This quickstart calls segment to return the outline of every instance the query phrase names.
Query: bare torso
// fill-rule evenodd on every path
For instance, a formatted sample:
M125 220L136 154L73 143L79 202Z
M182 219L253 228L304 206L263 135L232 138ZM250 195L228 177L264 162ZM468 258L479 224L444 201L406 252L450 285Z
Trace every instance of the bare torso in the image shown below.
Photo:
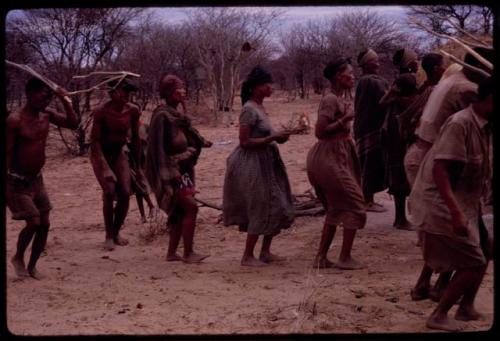
M45 148L49 130L49 115L43 112L39 113L38 117L29 116L19 112L11 114L11 120L16 120L16 127L15 140L12 153L10 171L25 176L32 177L37 175L43 167L46 159L45 154Z
M102 149L105 154L117 152L121 151L122 147L128 142L129 132L130 131L133 118L138 119L140 113L137 107L128 104L119 112L107 103L100 109L96 113L100 126L100 133L99 140Z

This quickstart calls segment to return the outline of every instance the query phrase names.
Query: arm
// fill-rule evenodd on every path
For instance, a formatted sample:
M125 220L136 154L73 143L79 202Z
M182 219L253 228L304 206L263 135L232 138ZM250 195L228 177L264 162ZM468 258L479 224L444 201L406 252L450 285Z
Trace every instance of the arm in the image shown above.
M140 113L138 108L134 107L131 117L131 156L134 158L136 166L137 164L138 166L136 171L139 173L141 171L140 166L141 141L139 135L139 121L141 113Z
M111 169L104 156L101 145L102 131L102 118L103 112L99 110L96 110L93 115L94 116L92 129L91 134L91 157L92 163L98 164L98 168L102 170L105 178L112 181L116 181L116 177Z
M323 99L318 110L318 117L317 122L315 128L315 134L317 138L324 138L330 136L335 133L342 130L345 124L354 119L353 113L349 114L344 113L343 115L334 118L335 113L337 113L339 109L338 107L337 98L334 96L329 95L328 97L323 98Z
M6 122L6 169L9 170L11 166L12 162L14 146L15 140L18 133L19 123L19 118L14 116L14 114L11 114L7 117Z
M64 115L47 110L46 112L49 114L49 118L50 122L57 126L72 129L74 130L78 128L79 123L79 119L77 115L73 109L71 100L67 95L65 90L59 87L56 93L57 96L63 104L66 115Z
M453 229L456 234L462 236L467 236L468 234L467 222L463 213L459 207L456 199L453 193L451 186L449 174L452 167L456 166L456 162L445 160L435 160L433 171L433 177L439 192L449 210L452 217Z

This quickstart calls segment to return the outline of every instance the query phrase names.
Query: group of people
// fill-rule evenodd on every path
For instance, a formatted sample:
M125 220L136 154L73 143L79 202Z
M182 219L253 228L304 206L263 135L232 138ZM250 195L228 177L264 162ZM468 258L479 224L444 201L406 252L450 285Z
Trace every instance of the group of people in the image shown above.
M366 225L366 211L383 212L387 209L374 201L374 194L388 188L395 201L395 228L413 229L406 216L406 198L410 196L409 206L423 252L424 266L411 295L414 300L430 298L440 302L426 324L431 328L454 330L458 327L447 316L449 310L461 297L456 319L473 320L480 317L473 304L491 254L492 240L481 219L481 204L487 202L484 192L491 177L490 147L493 81L466 67L445 72L443 56L432 52L422 57L421 64L427 78L421 86L417 86L418 55L410 49L397 50L392 60L399 73L392 85L379 75L379 57L373 49L366 49L358 55L357 62L363 73L355 85L354 66L349 58L339 58L327 64L322 75L330 82L330 88L320 101L315 129L316 142L307 153L307 176L326 212L320 243L312 267L319 268L359 269L366 266L351 255L356 232ZM153 111L147 135L141 148L141 111L129 101L137 86L129 79L109 82L109 100L95 110L91 138L91 163L103 193L103 211L105 227L105 249L110 250L129 242L119 234L127 213L132 189L152 205L147 195L150 187L155 196L158 207L167 213L169 237L166 261L202 262L208 255L194 251L194 238L198 208L195 198L195 166L202 149L212 146L193 126L184 106L185 92L183 80L169 73L160 79L159 94L164 102ZM241 88L242 110L239 120L239 144L228 157L223 190L223 221L225 225L236 225L247 234L241 266L262 266L284 259L271 251L272 239L294 222L294 211L289 179L277 145L288 142L290 131L273 129L263 101L273 93L272 74L258 66L251 70ZM41 171L45 161L45 146L50 123L72 129L78 127L78 119L64 90L60 89L55 93L63 103L66 116L46 109L53 95L49 87L36 77L26 83L26 105L7 118L7 203L14 219L26 220L26 226L20 233L12 263L18 276L42 277L35 267L47 240L51 205L44 187ZM338 261L328 260L328 252L338 227L343 227L343 239ZM483 65L470 53L463 61L480 69ZM33 245L29 264L24 264L24 252L33 238ZM253 253L259 237L263 236L261 251L257 259ZM433 272L440 272L440 277L432 289L430 283ZM491 51L477 48L476 52L491 60ZM181 237L183 241L183 255L177 252Z

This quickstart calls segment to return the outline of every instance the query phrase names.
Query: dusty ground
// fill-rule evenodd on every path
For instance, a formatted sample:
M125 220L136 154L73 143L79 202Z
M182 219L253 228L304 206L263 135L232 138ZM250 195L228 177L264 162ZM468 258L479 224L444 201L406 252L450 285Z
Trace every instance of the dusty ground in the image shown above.
M318 271L310 268L319 240L323 217L297 218L292 228L277 237L273 246L275 252L288 258L285 262L264 268L246 268L239 265L245 238L235 227L224 227L216 223L219 212L209 208L200 208L195 248L212 254L203 265L191 265L165 262L167 236L162 234L150 241L145 238L154 223L141 224L136 203L134 198L122 233L132 242L111 252L103 251L104 231L99 188L87 157L74 158L65 155L58 139L50 138L48 149L48 159L44 172L45 180L54 208L51 217L52 223L46 253L39 262L39 270L48 276L43 280L17 280L9 262L7 277L7 312L9 331L21 335L125 334L213 334L252 333L275 334L298 333L360 333L427 332L425 320L435 306L430 300L412 302L408 294L422 266L420 249L415 246L416 233L392 229L393 203L386 193L379 193L376 198L390 210L386 213L369 213L367 227L359 233L354 246L354 255L369 266L365 269L354 271L326 270ZM237 127L198 127L215 145L202 153L197 170L199 197L220 204L226 157L237 144ZM280 146L294 193L302 193L310 188L305 171L305 157L316 138L311 134L292 137L287 144ZM319 98L289 103L276 97L266 103L274 125L286 122L292 112L310 111L313 122ZM486 320L467 324L466 330L488 330L493 322L493 269L491 265L477 297L477 308L486 314ZM17 236L23 224L12 220L8 211L7 228L7 260L13 255ZM334 241L330 254L332 260L337 259L340 233Z

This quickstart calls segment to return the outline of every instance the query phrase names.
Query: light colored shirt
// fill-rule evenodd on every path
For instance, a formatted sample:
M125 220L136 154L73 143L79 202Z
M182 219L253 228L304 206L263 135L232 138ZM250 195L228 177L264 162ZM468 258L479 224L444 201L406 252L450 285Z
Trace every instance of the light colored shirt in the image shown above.
M429 233L444 235L474 245L479 245L479 238L478 219L480 212L480 200L490 175L489 156L489 131L486 120L473 112L472 105L448 118L444 124L437 139L425 157L417 175L410 197L412 209L412 216L419 229ZM454 233L450 212L435 183L433 175L433 167L436 160L457 161L457 167L450 171L450 181L453 193L461 210L465 216L471 233L468 237L460 237Z
M460 71L439 82L434 88L423 110L419 125L416 131L418 137L430 143L434 143L443 124L449 116L465 108L476 100L477 92L477 85L466 78L466 76Z

